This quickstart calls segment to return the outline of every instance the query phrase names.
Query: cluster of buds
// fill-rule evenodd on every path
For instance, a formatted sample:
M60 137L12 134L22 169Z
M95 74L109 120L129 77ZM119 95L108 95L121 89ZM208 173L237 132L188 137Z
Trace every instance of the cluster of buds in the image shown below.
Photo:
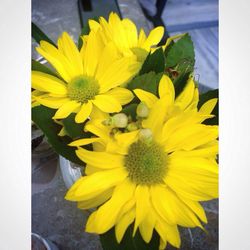
M143 119L147 118L149 114L149 109L145 102L142 102L138 104L136 110L136 121L132 121L131 117L128 117L125 113L121 113L115 114L116 115L110 117L106 120L102 121L104 125L114 127L112 128L116 130L119 129L124 129L129 132L141 129L142 134L147 133L146 130L147 129L142 129L141 123Z

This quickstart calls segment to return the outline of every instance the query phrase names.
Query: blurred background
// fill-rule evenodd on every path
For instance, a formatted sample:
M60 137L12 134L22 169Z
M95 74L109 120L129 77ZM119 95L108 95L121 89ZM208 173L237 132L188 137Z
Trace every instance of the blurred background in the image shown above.
M138 28L143 28L147 33L155 26L164 25L166 30L164 38L181 33L189 33L194 43L196 59L195 68L195 76L204 90L218 88L218 0L91 0L32 0L32 21L50 37L55 43L63 31L67 31L77 43L82 26L90 18L98 16L108 17L110 11L116 11L121 17L133 19ZM63 199L70 181L65 179L59 163L59 158L49 146L40 130L33 128L32 133L32 231L32 250L102 250L101 246L97 235L84 233L84 226L88 213L81 211L71 202ZM200 229L181 229L182 239L181 250L218 250L218 201L203 202L209 222L206 226L207 234ZM44 59L36 53L35 47L39 45L32 40L32 58L46 64ZM168 245L167 250L173 249Z

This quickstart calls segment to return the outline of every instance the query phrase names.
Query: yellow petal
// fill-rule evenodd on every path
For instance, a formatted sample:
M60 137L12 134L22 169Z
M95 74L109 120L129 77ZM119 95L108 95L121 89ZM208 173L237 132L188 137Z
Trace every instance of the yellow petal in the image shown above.
M74 74L77 75L82 75L83 73L83 66L81 57L79 52L75 44L67 32L63 32L62 36L58 40L58 47L59 51L65 55L68 59L72 65L74 69Z
M211 114L211 113L216 105L218 100L217 98L212 98L214 99L211 99L203 104L201 107L199 111L200 112L207 115L210 114Z
M65 103L70 101L71 100L67 98L47 97L43 97L45 98L37 97L34 96L34 99L39 103L45 106L53 109L57 109L59 108Z
M181 243L180 237L178 229L176 225L170 225L165 222L161 220L159 220L156 224L155 228L161 238L161 244L160 249L165 249L164 246L166 246L167 241L172 245L177 248L179 248Z
M119 185L114 189L114 192L110 200L103 205L97 210L97 214L96 215L95 220L97 231L97 233L103 233L107 231L115 225L117 221L116 220L119 213L124 204L129 200L130 200L134 193L135 189L135 184L133 183L128 179L126 179Z
M166 141L169 137L179 129L184 128L184 129L188 127L192 126L195 124L203 122L206 119L212 117L209 115L204 115L197 112L193 110L187 111L179 110L179 113L174 115L174 116L171 115L164 125L163 127L162 134L162 141Z
M96 71L99 60L101 56L102 52L104 46L101 40L102 39L98 39L98 35L96 32L92 31L91 31L88 36L88 38L87 42L84 47L85 47L84 54L83 53L84 72L85 73L89 76L94 76Z
M122 108L120 104L114 97L107 95L101 94L103 95L97 95L93 101L92 99L92 103L98 107L98 108L104 112L111 113L116 112L120 112Z
M200 201L212 199L218 197L218 168L217 163L204 158L199 158L185 157L181 158L179 157L175 157L171 155L168 162L168 173L164 180L167 185L177 193L183 197L192 200L196 201Z
M219 141L215 140L211 142L203 145L192 150L188 151L177 151L173 152L173 156L174 155L178 157L203 157L207 158L214 157L218 154L218 142Z
M100 138L83 138L85 139L80 139L72 142L67 145L69 146L73 146L75 147L82 146L90 144L94 142L100 141Z
M80 111L76 114L75 118L75 122L78 123L83 123L89 116L92 110L92 104L89 100L87 103L83 103L81 106L81 107Z
M144 220L140 223L139 228L141 235L143 239L146 243L149 243L152 237L153 232L156 221L155 215L149 210L147 215L145 216Z
M109 118L109 115L106 113L102 111L98 108L95 106L93 106L92 109L92 111L90 115L90 119L93 120L102 120L102 121Z
M136 47L137 45L138 34L137 33L137 29L134 23L129 19L126 18L121 21L121 22L124 28L125 35L127 39L127 44L129 48Z
M130 210L121 217L121 219L119 219L115 227L115 231L117 242L120 243L129 225L134 221L135 215L135 209L133 208Z
M85 131L88 131L101 138L105 140L109 140L110 138L110 128L102 124L102 121L105 119L99 119L97 120L92 120L85 125Z
M146 39L146 35L143 29L140 29L140 31L138 41L138 47L141 47L145 41Z
M202 221L205 223L207 223L207 218L205 212L203 208L200 204L199 202L190 200L191 199L181 198L182 201L190 208L191 208L191 209L201 220Z
M96 21L91 19L88 21L90 29L91 30L97 31L100 27L100 24Z
M85 231L88 233L94 233L96 232L95 223L95 219L97 211L96 211L92 213L91 214L88 219L86 225Z
M73 112L79 107L80 107L81 104L75 101L70 101L65 103L57 110L57 111L53 117L51 118L56 119L61 119L65 118Z
M117 168L123 167L124 160L124 156L116 154L114 154L103 152L95 152L83 149L84 148L79 148L76 152L77 156L84 162L85 162L94 166L102 169Z
M146 215L147 215L150 208L150 199L149 190L148 186L142 185L138 185L136 189L135 195L136 203L136 218L134 226L133 235L134 236L138 227L143 220L144 220Z
M169 106L174 104L175 96L175 92L173 84L171 80L167 75L163 75L160 81L159 86L159 94L160 98L164 98L162 97L167 96L168 98Z
M100 79L103 74L105 74L106 71L110 66L113 63L119 58L118 50L117 49L113 43L109 43L108 45L103 48L103 51L100 57L100 59L97 66L96 79Z
M108 91L107 93L106 91L106 95L114 97L121 105L124 105L130 102L133 98L134 97L132 92L125 88L117 87L113 89Z
M70 189L65 197L65 199L73 201L79 201L88 200L93 198L105 191L124 181L128 174L127 173L123 168L118 168L116 169L115 169L103 171L98 172L91 175L80 178L75 189L72 192L71 189Z
M67 89L65 83L58 78L42 72L36 71L32 71L32 88L36 89L40 91L49 92L62 95L66 95L67 93Z
M192 78L190 78L187 83L184 89L176 99L175 104L179 106L182 110L184 110L189 106L193 99L195 89L195 85L194 82Z
M135 94L140 100L141 102L145 102L148 107L151 108L155 103L158 99L155 95L149 92L145 91L141 89L137 89L133 90Z
M91 175L97 172L99 172L103 170L103 169L98 168L93 166L89 164L87 164L84 171L86 175Z
M64 54L60 52L57 48L45 41L41 41L40 43L40 47L36 48L37 52L43 56L47 61L51 63L52 67L53 66L66 82L68 82L73 78L76 76L75 73L74 69L72 65L69 61L64 55Z
M111 197L113 192L113 188L106 190L97 196L92 199L87 200L83 201L79 201L77 205L78 208L81 209L87 209L94 208L99 206L105 202Z
M148 50L153 46L157 45L161 40L164 33L164 27L160 26L155 28L150 32L150 33L145 42L144 42L142 47L146 49L147 50Z
M198 226L201 227L201 225L199 221L195 215L190 208L185 205L175 194L176 193L172 192L169 188L163 187L159 186L152 186L151 189L151 194L154 199L152 199L154 206L154 207L157 212L166 222L171 222L168 224L177 224L186 227L194 227Z
M151 186L150 191L152 199L152 203L155 210L160 217L170 224L172 224L172 225L176 223L175 216L174 218L173 212L168 204L168 199L167 201L168 195L166 188L161 187L157 185L155 186Z
M156 141L161 141L162 139L162 129L164 121L164 119L166 115L166 101L167 97L165 96L157 101L151 109L149 115L147 119L143 120L142 124L144 128L150 128L153 134Z
M187 127L183 127L175 131L165 142L166 147L165 148L167 152L171 152L178 149L191 150L197 147L213 141L218 138L218 126L209 126L201 124L197 124Z
M115 61L106 68L106 69L101 76L99 73L96 77L100 85L100 93L104 93L109 90L115 87L119 86L128 82L139 70L141 66L141 63L136 62L136 56L132 56L130 57L125 57Z

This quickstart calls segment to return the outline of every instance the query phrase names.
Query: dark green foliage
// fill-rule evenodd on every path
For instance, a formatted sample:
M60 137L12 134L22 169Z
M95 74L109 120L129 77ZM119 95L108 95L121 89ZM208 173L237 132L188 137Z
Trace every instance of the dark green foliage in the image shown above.
M68 137L67 136L63 137L58 136L59 131L62 127L54 122L52 118L55 114L56 110L48 108L44 106L40 105L32 108L32 119L37 126L42 130L46 137L47 137L48 141L57 153L61 155L67 159L75 163L80 165L84 165L84 163L76 156L75 152L75 148L67 146L72 140Z
M139 75L145 74L146 73L150 73L148 72L153 71L156 73L164 72L165 66L165 58L164 53L162 48L160 48L154 51L154 52L149 54L145 60L139 73Z
M103 248L103 250L158 250L159 248L159 237L157 233L155 231L154 233L151 240L148 244L144 242L138 230L134 238L132 235L133 231L133 224L128 227L128 228L120 244L118 244L116 239L115 236L115 232L114 228L113 228L106 233L101 235L100 236L101 243Z
M47 41L48 42L56 47L57 47L51 39L37 26L32 22L32 36L37 43L39 44L41 40Z
M158 88L159 82L162 76L162 73L160 73L156 74L156 73L152 71L150 72L136 77L127 85L128 89L133 90L139 88L152 93L157 96L158 94Z

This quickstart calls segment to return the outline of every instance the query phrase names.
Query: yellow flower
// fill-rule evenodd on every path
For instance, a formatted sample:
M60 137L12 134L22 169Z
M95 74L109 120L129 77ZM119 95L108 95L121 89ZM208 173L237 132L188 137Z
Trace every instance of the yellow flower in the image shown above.
M73 112L77 113L74 120L78 123L84 122L88 118L92 111L94 106L105 112L119 112L123 105L131 101L134 95L128 90L119 86L125 83L133 77L138 71L140 66L136 60L135 55L128 58L120 58L117 50L111 42L105 46L97 39L95 32L90 32L88 42L84 44L80 52L68 34L65 31L58 40L58 48L57 48L45 41L41 41L40 46L37 50L56 70L59 74L60 78L38 71L32 71L32 88L45 94L41 96L34 95L33 97L38 103L54 109L58 109L53 118L56 119L63 119Z
M112 41L116 46L120 52L122 56L130 56L134 54L137 56L137 61L143 62L150 50L158 44L161 40L163 36L164 32L164 28L161 26L154 28L147 37L143 29L140 30L139 35L135 24L131 20L126 18L121 20L116 13L111 12L107 21L102 17L99 18L99 23L94 20L89 20L89 24L91 31L96 32L100 40L105 44L106 44ZM84 41L88 40L88 36L82 36Z
M147 103L150 109L147 118L137 120L139 129L131 132L124 132L120 130L111 133L112 128L98 121L108 118L100 114L87 124L85 128L99 137L95 138L83 139L71 143L71 146L77 146L76 154L83 161L87 163L86 172L87 176L81 177L70 189L65 198L72 201L77 201L80 209L99 208L89 216L86 227L86 232L102 234L114 227L117 241L121 241L128 226L134 222L134 235L138 228L143 239L147 243L151 240L153 231L156 230L160 237L160 249L164 250L168 242L176 247L180 247L180 238L177 226L203 228L201 221L207 223L206 215L199 201L205 201L218 197L218 166L216 160L216 156L218 152L218 127L201 124L205 119L212 117L211 112L217 100L213 99L205 103L198 112L196 97L194 98L195 89L190 88L192 81L190 80L183 93L175 99L173 86L167 77L163 76L159 85L159 98L146 92L134 91L137 95ZM79 146L93 143L94 151L88 151Z

